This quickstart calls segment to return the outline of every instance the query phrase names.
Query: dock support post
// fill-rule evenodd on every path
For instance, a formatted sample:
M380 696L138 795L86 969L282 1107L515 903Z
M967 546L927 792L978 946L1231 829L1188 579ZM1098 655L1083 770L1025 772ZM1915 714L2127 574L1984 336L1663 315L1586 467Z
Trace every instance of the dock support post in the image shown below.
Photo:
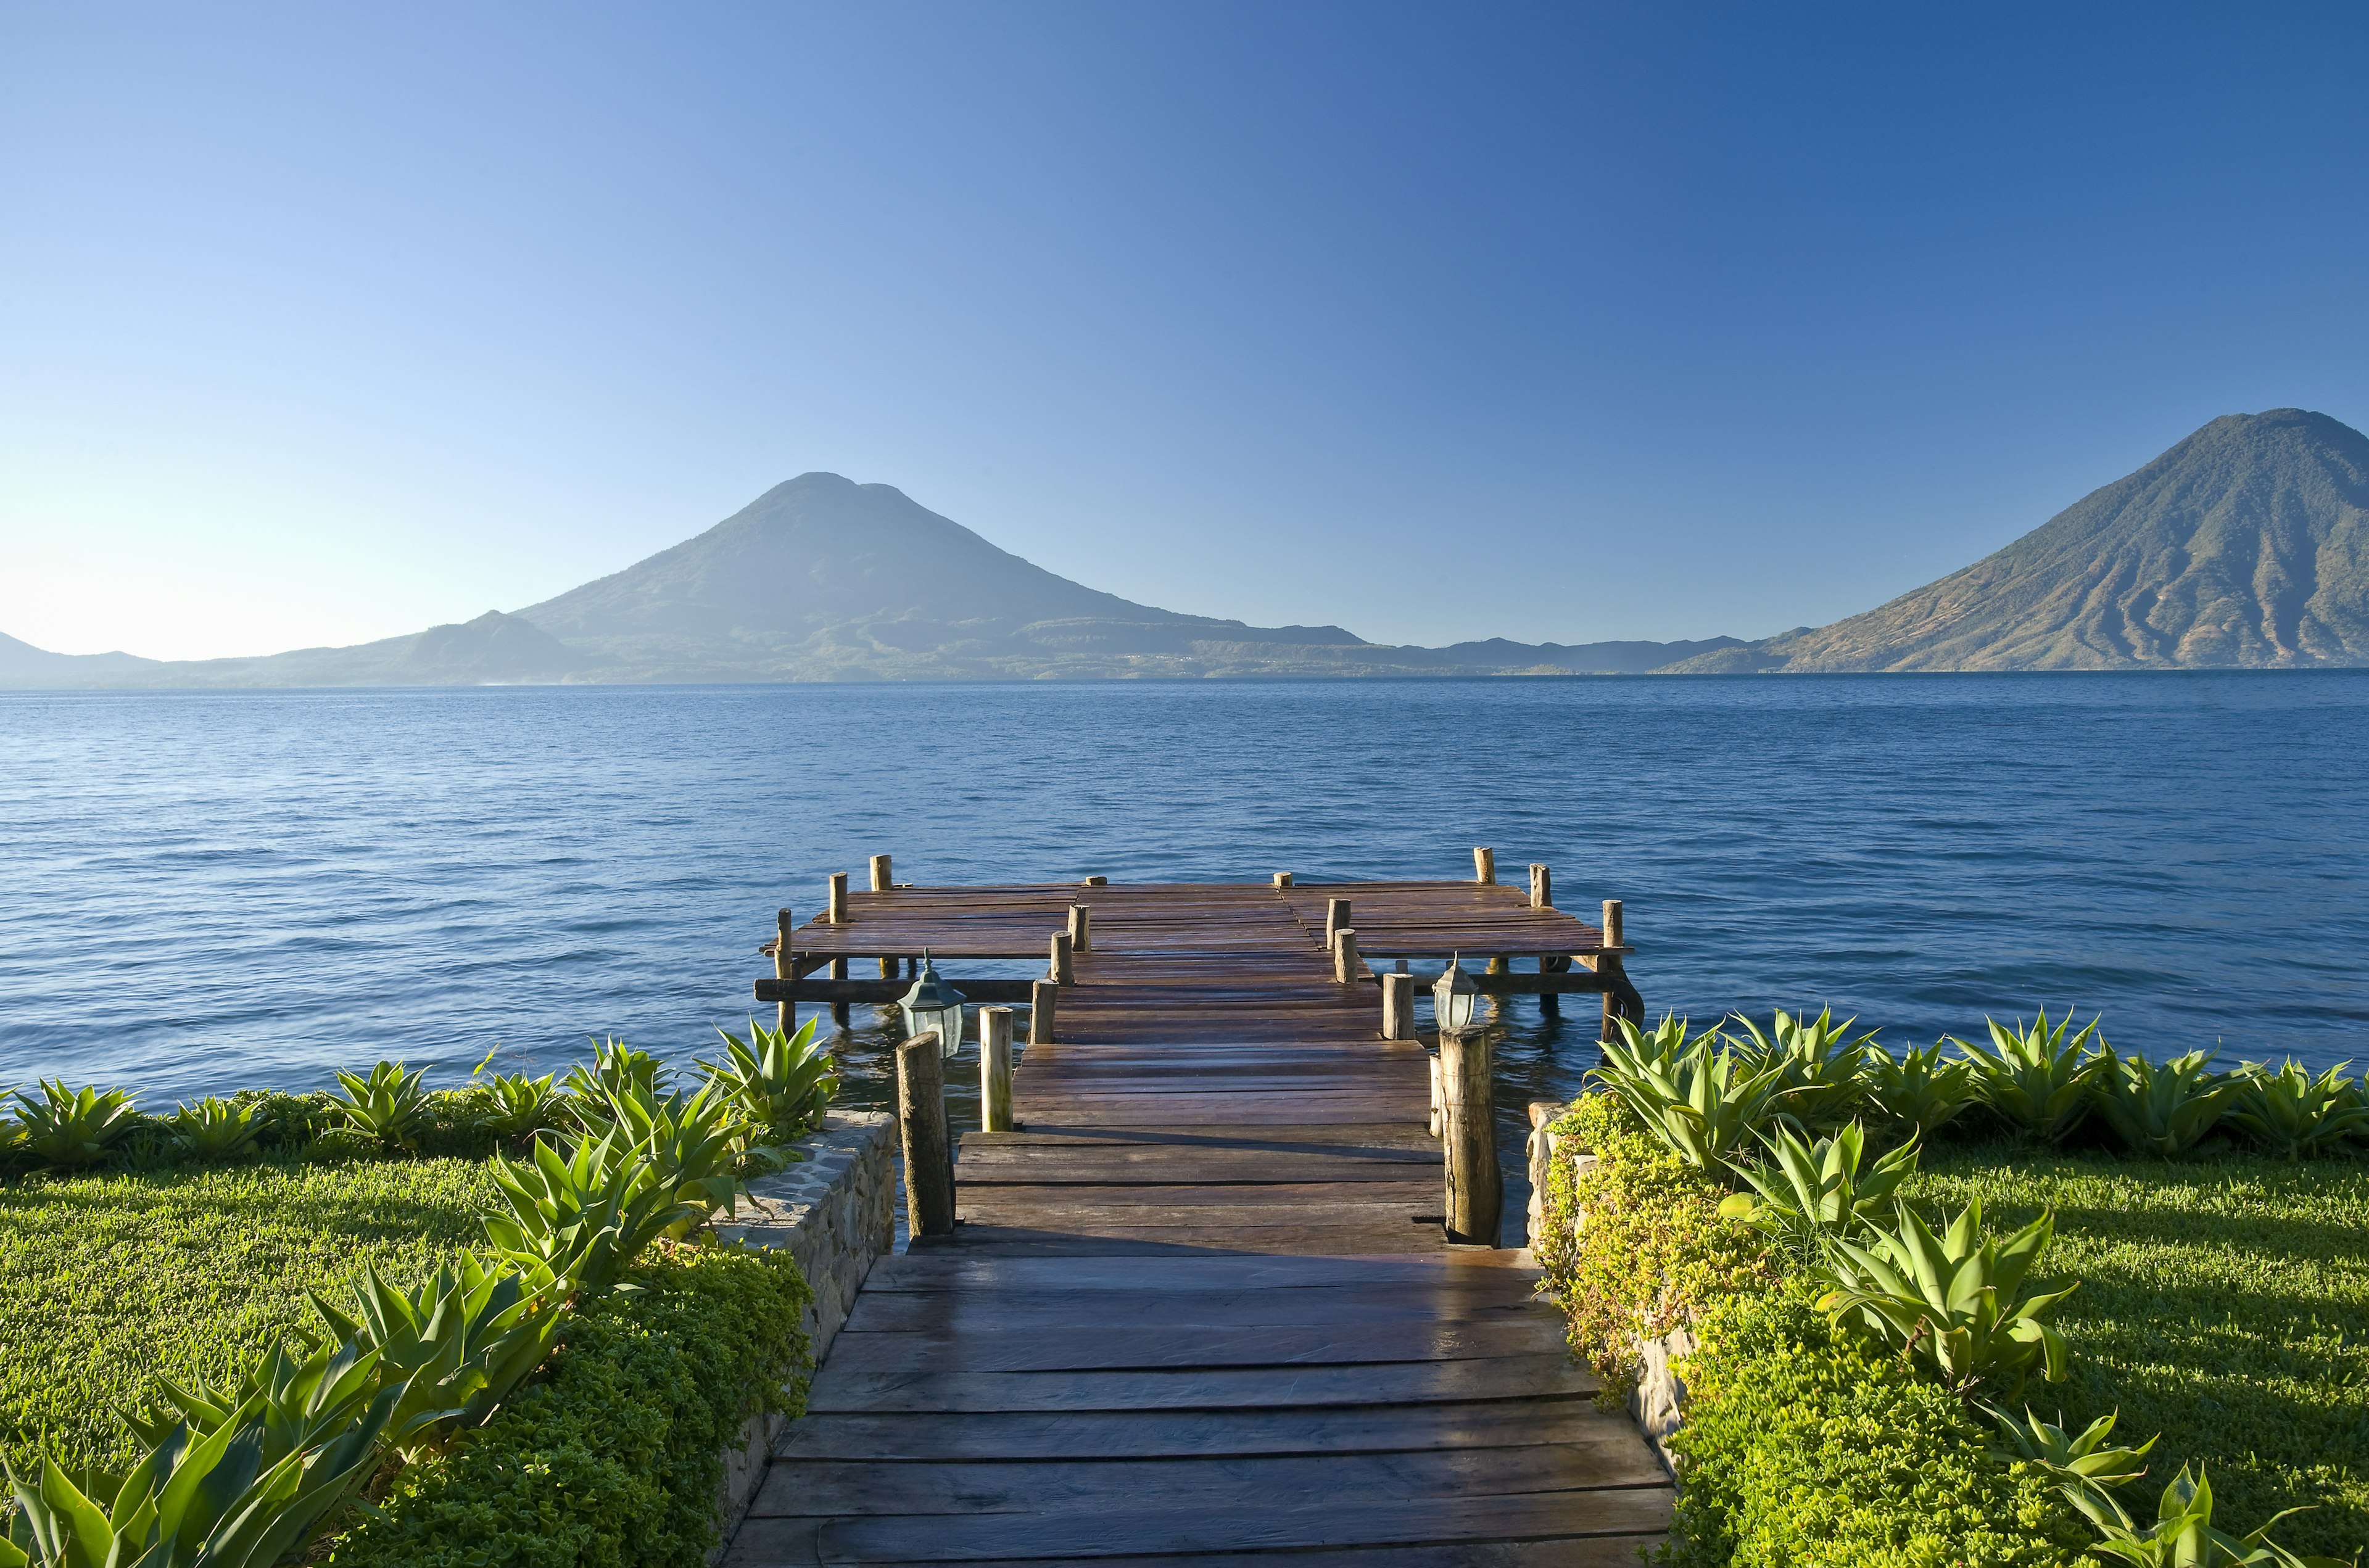
M1054 933L1050 939L1048 978L1057 985L1069 985L1075 982L1072 962L1072 940L1069 932Z
M1529 866L1529 908L1540 910L1552 908L1551 869L1547 864L1532 863Z
M1444 1119L1443 1140L1446 1173L1446 1230L1450 1242L1492 1247L1499 1245L1504 1191L1495 1149L1493 1054L1485 1030L1442 1031L1439 1059Z
M795 922L792 910L785 907L777 910L777 938L774 956L776 979L794 979L793 955L791 939ZM785 999L777 1004L777 1028L785 1034L794 1033L795 1026L795 1002Z
M1351 900L1345 898L1333 898L1327 899L1324 944L1329 952L1336 945L1338 931L1352 924Z
M870 889L876 893L890 891L892 887L891 856L885 853L869 857ZM898 961L894 956L883 956L878 958L880 978L893 980L898 975Z
M955 1203L951 1148L944 1106L943 1065L937 1031L926 1031L903 1041L897 1048L898 1127L904 1153L909 1229L914 1238L950 1235L955 1228Z
M1088 887L1100 887L1107 885L1107 876L1096 875L1088 876L1082 879L1082 886Z
M1436 1139L1443 1136L1445 1113L1443 1094L1441 1059L1436 1055L1427 1056L1430 1100L1427 1129L1428 1135Z
M1013 1130L1012 1049L1013 1030L1013 1011L1008 1006L988 1006L979 1011L982 1131L1005 1132Z
M1494 885L1496 881L1494 849L1486 847L1475 847L1472 852L1475 870L1474 879L1476 883L1483 885Z
M1620 1039L1619 1021L1625 1018L1642 1027L1644 1020L1642 999L1626 976L1620 949L1626 945L1622 902L1618 899L1605 899L1602 904L1603 951L1595 961L1595 969L1617 984L1608 984L1603 993L1599 1040Z
M836 924L848 922L848 876L843 871L830 874L828 887L827 922Z
M1084 904L1071 904L1069 913L1069 933L1072 954L1086 954L1091 952L1091 906Z
M1356 930L1344 926L1333 933L1333 956L1336 984L1347 986L1369 978L1369 974L1358 951Z
M1279 889L1288 889L1293 886L1293 874L1288 871L1273 873L1273 885Z
M1413 1040L1415 1036L1413 1023L1413 981L1410 975L1401 972L1381 976L1382 1011L1381 1036L1387 1040Z
M1050 979L1039 979L1031 984L1031 1022L1028 1041L1030 1046L1051 1045L1055 1039L1058 985Z
M1540 974L1558 974L1570 972L1573 967L1573 959L1567 956L1542 956L1539 964ZM1539 998L1542 1016L1549 1018L1561 1018L1561 996L1551 992L1544 992Z

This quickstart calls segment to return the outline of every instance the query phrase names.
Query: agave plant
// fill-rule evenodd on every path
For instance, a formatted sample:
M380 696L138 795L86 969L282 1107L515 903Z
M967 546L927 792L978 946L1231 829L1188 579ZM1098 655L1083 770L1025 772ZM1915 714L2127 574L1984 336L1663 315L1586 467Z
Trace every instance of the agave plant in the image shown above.
M1663 1030L1649 1037L1622 1019L1624 1041L1603 1044L1604 1062L1590 1072L1626 1104L1649 1130L1691 1167L1715 1176L1723 1175L1728 1159L1742 1148L1745 1139L1773 1123L1778 1110L1780 1067L1743 1068L1733 1051L1711 1049L1712 1031L1693 1038L1672 1059L1656 1047Z
M729 1053L723 1063L701 1062L738 1104L743 1114L774 1143L784 1143L820 1126L838 1082L833 1057L816 1043L818 1018L811 1018L793 1034L759 1024L751 1018L749 1041L719 1029Z
M2053 1236L2053 1218L2045 1214L2004 1241L1983 1240L1981 1202L1977 1197L1938 1235L1904 1200L1897 1204L1897 1229L1871 1228L1867 1243L1837 1237L1820 1265L1830 1285L1816 1304L1838 1322L1853 1316L1913 1364L1925 1364L1948 1387L1963 1395L1980 1386L2005 1383L2008 1397L2017 1394L2035 1363L2050 1382L2066 1378L2066 1344L2044 1320L2078 1283L2048 1293L2030 1289L2025 1278Z
M2132 1151L2169 1157L2192 1147L2219 1122L2236 1086L2232 1080L2212 1072L2210 1052L2192 1051L2160 1065L2140 1056L2120 1056L2108 1046L2101 1050L2093 1082L2098 1112Z
M70 1092L61 1079L39 1082L40 1099L17 1091L14 1096L19 1106L17 1146L43 1164L64 1169L83 1168L98 1162L139 1125L132 1119L132 1098L123 1091L86 1088Z
M636 1091L658 1095L669 1092L669 1074L654 1056L629 1047L623 1040L612 1037L595 1042L595 1060L589 1067L581 1063L569 1070L563 1081L566 1089L588 1104L597 1106L612 1093Z
M486 1125L498 1132L518 1138L561 1127L566 1094L555 1085L554 1073L532 1079L523 1074L508 1075L497 1073L479 1086L487 1106Z
M1897 1057L1872 1041L1866 1047L1865 1096L1869 1104L1892 1120L1907 1125L1918 1138L1928 1135L1954 1119L1980 1096L1974 1068L1969 1061L1945 1059L1943 1041L1926 1048L1911 1047Z
M1970 1068L1982 1100L2012 1126L2044 1141L2058 1142L2079 1126L2090 1108L2090 1089L2099 1059L2086 1052L2098 1025L2095 1020L2068 1041L2065 1038L2071 1013L2052 1025L2043 1009L2034 1024L2011 1033L1993 1020L1986 1020L1993 1047L1989 1050L1952 1036Z
M1720 1205L1720 1213L1755 1226L1803 1257L1821 1253L1833 1240L1864 1231L1878 1214L1889 1212L1898 1186L1917 1169L1917 1150L1913 1142L1883 1154L1861 1178L1864 1131L1856 1121L1834 1136L1811 1145L1784 1127L1762 1136L1770 1160L1767 1167L1731 1162L1732 1167L1751 1190L1732 1195Z
M383 1061L377 1063L367 1079L341 1070L335 1074L345 1094L334 1106L342 1123L376 1139L391 1149L415 1149L419 1136L432 1122L432 1109L429 1095L421 1086L426 1068L406 1072L403 1063Z
M2099 1506L2122 1516L2120 1505L2109 1490L2136 1480L2145 1473L2144 1457L2158 1439L2153 1436L2135 1449L2106 1447L2119 1414L2112 1412L2094 1420L2077 1435L2069 1435L2058 1425L2043 1421L2026 1409L2021 1422L1989 1405L1984 1405L2012 1447L2010 1457L2031 1463L2056 1476L2061 1493L2087 1512Z
M274 1345L249 1373L235 1405L208 1411L209 1422L132 1423L150 1451L127 1478L76 1477L51 1459L30 1482L8 1472L23 1531L17 1556L0 1555L0 1564L33 1563L39 1568L269 1568L303 1553L337 1510L357 1494L375 1466L387 1420L401 1397L396 1388L374 1393L376 1355L350 1345L319 1348L299 1362Z
M1777 1082L1784 1112L1808 1129L1836 1127L1849 1118L1865 1091L1865 1052L1874 1039L1872 1033L1854 1041L1847 1038L1852 1019L1835 1024L1828 1009L1814 1019L1780 1011L1774 1013L1771 1029L1766 1034L1741 1013L1732 1017L1745 1037L1734 1042L1739 1065L1749 1071L1773 1066L1779 1072Z
M227 1160L251 1151L256 1146L263 1127L257 1119L258 1104L251 1103L241 1105L214 1096L205 1096L194 1104L184 1104L177 1107L168 1126L183 1151L201 1160Z
M447 1267L407 1294L383 1280L370 1265L353 1288L353 1311L345 1311L315 1293L312 1302L334 1336L377 1354L379 1383L404 1389L388 1419L387 1441L412 1452L432 1448L441 1437L480 1425L547 1356L563 1317L541 1288L524 1274L464 1254L457 1267Z
M2369 1101L2364 1101L2360 1083L2344 1076L2349 1061L2333 1066L2316 1077L2290 1058L2274 1072L2262 1063L2237 1074L2226 1113L2227 1119L2275 1157L2292 1160L2331 1153L2349 1140L2369 1141Z
M2112 1496L2074 1498L2104 1538L2089 1548L2093 1553L2139 1568L2353 1568L2339 1559L2296 1554L2268 1539L2268 1529L2301 1508L2285 1510L2243 1538L2234 1538L2212 1526L2214 1502L2207 1476L2200 1466L2193 1478L2185 1465L2161 1494L2156 1523L2141 1530Z
M610 1139L654 1169L661 1185L677 1196L704 1205L699 1219L675 1227L679 1233L717 1208L730 1208L745 1176L781 1168L774 1150L753 1142L753 1129L729 1095L714 1081L692 1093L658 1094L637 1086L611 1093L604 1101L581 1104L577 1111L591 1136Z
M553 1296L597 1297L612 1290L624 1269L647 1244L675 1228L700 1223L714 1206L679 1193L635 1148L614 1138L584 1138L565 1157L540 1139L528 1161L516 1164L497 1153L492 1173L507 1213L489 1216L483 1221L488 1238L511 1264Z

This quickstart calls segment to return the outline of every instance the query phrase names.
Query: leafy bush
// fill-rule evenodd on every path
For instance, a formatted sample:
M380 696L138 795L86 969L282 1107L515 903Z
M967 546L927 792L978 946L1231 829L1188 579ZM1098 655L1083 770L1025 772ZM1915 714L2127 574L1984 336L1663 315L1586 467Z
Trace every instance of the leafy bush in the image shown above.
M422 1083L426 1068L406 1072L401 1062L380 1061L366 1078L340 1070L335 1074L345 1093L334 1107L344 1124L395 1150L416 1149L421 1133L433 1125L433 1111Z
M838 1084L834 1058L817 1042L818 1018L811 1018L793 1035L750 1021L750 1042L719 1029L728 1051L722 1063L701 1062L735 1098L744 1115L773 1142L782 1143L819 1127Z
M1596 1158L1585 1170L1574 1170L1574 1161L1560 1157L1544 1199L1545 1230L1539 1252L1540 1264L1567 1316L1572 1350L1596 1368L1615 1399L1634 1381L1639 1336L1656 1337L1689 1321L1698 1309L1735 1291L1761 1288L1775 1276L1767 1245L1753 1232L1719 1217L1722 1190L1642 1129L1623 1102L1608 1093L1584 1094L1553 1127L1561 1147L1584 1149Z
M1865 1100L1884 1117L1910 1129L1918 1137L1929 1135L1953 1121L1981 1096L1973 1064L1965 1060L1944 1060L1944 1041L1924 1048L1910 1048L1896 1058L1871 1040L1866 1047Z
M1713 1050L1714 1031L1687 1040L1684 1021L1666 1017L1650 1036L1624 1018L1618 1022L1624 1039L1602 1044L1603 1062L1588 1075L1625 1104L1639 1124L1697 1171L1723 1177L1727 1161L1745 1147L1745 1139L1772 1122L1779 1107L1783 1066L1768 1062L1756 1066L1733 1050Z
M1951 1037L1966 1058L1985 1104L2009 1127L2043 1142L2060 1142L2081 1124L2091 1107L2091 1085L2099 1060L2086 1050L2098 1027L2095 1021L2067 1041L2070 1012L2052 1026L2043 1009L2034 1024L2010 1032L1993 1020L1986 1020L1992 1047L1988 1049Z
M119 1090L101 1091L86 1086L77 1092L68 1090L62 1080L40 1082L40 1099L17 1091L18 1120L13 1145L42 1165L64 1171L92 1166L135 1129L130 1095Z
M2026 1277L2048 1247L2054 1220L2045 1213L2003 1241L1986 1238L1979 1197L1937 1234L1908 1204L1897 1205L1897 1229L1871 1227L1867 1244L1837 1237L1812 1272L1829 1285L1817 1304L1838 1321L1855 1320L1908 1360L1926 1368L1951 1391L1963 1394L1986 1383L2012 1399L2036 1362L2052 1383L2068 1377L2066 1342L2046 1319L2078 1283L2051 1292L2030 1288Z
M2139 1056L2123 1057L2107 1047L2101 1051L2095 1070L2095 1093L2099 1112L2126 1147L2139 1153L2175 1155L2193 1146L2220 1121L2235 1083L2210 1071L2210 1054L2194 1050L2162 1064Z
M1856 1121L1832 1137L1809 1145L1789 1128L1780 1127L1763 1138L1770 1158L1768 1165L1734 1164L1736 1174L1753 1190L1722 1199L1719 1212L1754 1226L1803 1260L1822 1254L1834 1241L1867 1232L1877 1216L1890 1212L1896 1189L1917 1166L1917 1145L1906 1144L1881 1157L1862 1180L1860 1172L1866 1135Z
M701 1568L715 1536L713 1511L721 1449L759 1410L797 1410L808 1350L797 1322L809 1293L787 1254L712 1244L663 1244L627 1277L639 1289L609 1297L573 1317L548 1378L527 1388L437 1464L408 1472L395 1493L336 1547L329 1561L340 1568L475 1568L490 1563L544 1568L611 1563L646 1568Z
M1730 1298L1698 1319L1699 1349L1681 1363L1690 1393L1686 1424L1671 1440L1682 1477L1674 1539L1664 1558L1674 1568L2071 1568L2092 1534L2056 1491L2048 1471L1994 1453L1978 1418L1961 1402L1898 1360L1831 1326L1796 1289Z
M2274 1072L2265 1062L2236 1075L2227 1114L2228 1121L2274 1157L2292 1160L2338 1153L2349 1142L2369 1142L2369 1098L2364 1098L2361 1084L2344 1074L2349 1062L2337 1064L2316 1077L2290 1058Z

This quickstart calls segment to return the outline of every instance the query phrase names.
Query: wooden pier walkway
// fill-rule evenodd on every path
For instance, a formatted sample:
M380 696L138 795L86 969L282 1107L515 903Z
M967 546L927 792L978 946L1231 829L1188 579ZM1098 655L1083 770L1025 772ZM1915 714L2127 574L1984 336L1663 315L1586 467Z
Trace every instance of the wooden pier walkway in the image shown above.
M727 1555L737 1568L822 1563L1031 1563L1146 1559L1178 1567L1254 1558L1413 1568L1627 1563L1665 1527L1672 1497L1659 1465L1628 1418L1593 1406L1594 1380L1572 1365L1525 1252L1447 1244L1425 1047L1379 1037L1378 989L1338 981L1324 943L1327 899L1350 897L1367 954L1504 954L1554 958L1606 952L1599 932L1509 889L1460 883L1291 888L1254 885L898 889L849 896L830 919L796 929L774 993L864 983L798 980L816 960L906 956L928 945L939 960L1040 954L1074 901L1092 903L1091 942L1059 996L1057 1043L1029 1045L1015 1076L1017 1131L964 1135L956 1167L959 1226L876 1265Z

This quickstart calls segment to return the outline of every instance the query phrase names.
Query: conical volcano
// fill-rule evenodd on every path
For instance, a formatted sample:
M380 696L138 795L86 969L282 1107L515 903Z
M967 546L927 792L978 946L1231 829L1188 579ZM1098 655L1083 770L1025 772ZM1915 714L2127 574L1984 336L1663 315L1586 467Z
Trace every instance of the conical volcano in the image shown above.
M2369 664L2369 437L2323 414L2291 408L2215 418L2132 475L2099 489L1994 555L1867 612L1819 628L1772 638L1751 654L1750 664L1789 670L1983 670L2162 668L2287 668Z

